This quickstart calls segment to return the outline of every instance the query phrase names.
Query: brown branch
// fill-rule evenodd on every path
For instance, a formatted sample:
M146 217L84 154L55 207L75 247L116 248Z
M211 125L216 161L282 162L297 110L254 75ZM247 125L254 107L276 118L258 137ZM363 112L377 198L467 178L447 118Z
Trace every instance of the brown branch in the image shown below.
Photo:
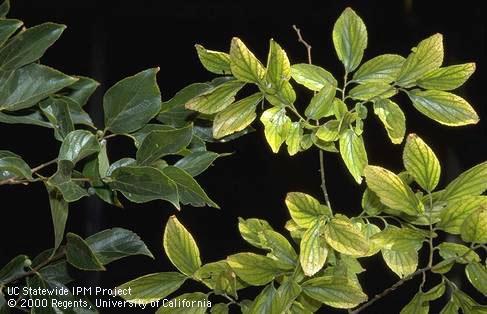
M293 28L297 34L298 38L298 42L302 43L305 47L307 51L308 61L309 64L312 64L311 51L312 47L308 42L304 40L302 36L301 31L296 25L293 25Z
M15 177L10 177L12 178L5 179L0 181L0 185L15 185L19 184L28 185L29 183L38 181L40 181L35 179L33 180L27 180L23 178ZM31 169L31 173L33 174L44 168L57 162L57 158L55 159L54 159L39 165Z

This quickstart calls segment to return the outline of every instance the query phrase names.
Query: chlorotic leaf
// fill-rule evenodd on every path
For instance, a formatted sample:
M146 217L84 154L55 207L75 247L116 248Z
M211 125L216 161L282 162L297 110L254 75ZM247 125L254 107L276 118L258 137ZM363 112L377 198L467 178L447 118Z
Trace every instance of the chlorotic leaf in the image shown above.
M466 196L464 197L456 198L448 202L445 208L441 211L440 216L440 220L437 224L437 227L449 233L456 234L460 234L460 228L467 217L476 210L482 207L487 209L487 196Z
M385 55L380 55L366 62L360 66L358 70L354 73L353 77L353 81L360 83L370 83L374 82L389 83L393 82L396 78L400 70L405 59L401 56L393 54L383 54Z
M262 64L240 39L235 37L231 40L230 57L230 65L232 73L239 81L259 84L263 79L265 75L265 70Z
M312 276L322 269L325 263L328 254L328 250L325 239L323 236L323 225L322 220L316 219L312 226L304 233L300 243L300 263L304 273L307 276Z
M197 44L195 47L200 61L205 68L209 71L216 74L231 74L230 65L230 56L226 53L215 51L205 49L203 46Z
M399 251L386 249L382 249L382 255L385 261L389 268L401 278L413 273L417 269L418 263L418 253L413 249L408 250L404 251Z
M330 209L326 206L321 204L313 197L307 194L299 192L291 192L287 194L285 201L287 207L293 220L295 221L298 226L308 229L313 225L315 220L321 217L330 217L332 214Z
M404 138L406 130L406 126L405 125L406 121L404 113L398 105L394 102L388 99L379 99L374 102L374 112L379 118L383 124L386 130L389 137L394 144L398 144L402 142Z
M234 102L236 94L240 91L245 84L242 82L235 80L229 80L186 102L185 107L188 109L206 114L213 114L221 111L230 106Z
M301 149L301 143L303 135L303 130L299 122L292 122L288 135L285 142L286 142L287 147L289 155L292 156L298 153Z
M476 67L475 63L467 63L463 64L455 65L436 69L428 73L420 78L417 82L418 86L419 86L425 89L444 90L452 90L457 88L464 84L474 72Z
M340 277L324 276L314 278L307 281L302 284L302 291L308 296L325 304L335 308L346 308L344 309L352 308L367 300L367 296L363 292L361 288L356 283L345 277Z
M364 173L364 168L368 165L368 160L362 136L357 136L354 131L350 130L346 130L340 138L340 153L343 160L347 168L354 178L356 182L360 184L362 181L362 176Z
M259 286L267 284L284 271L279 263L268 257L251 253L239 253L227 257L227 262L236 274L244 281L252 285Z
M265 77L267 82L271 84L271 88L275 88L276 90L280 90L284 82L288 82L291 77L291 69L289 60L285 51L281 47L278 43L271 39L268 57L266 75Z
M331 85L335 87L337 86L337 82L331 73L320 67L315 65L301 63L303 64L296 64L292 65L291 70L291 75L294 80L298 83L306 87L311 90L319 92L326 85Z
M450 200L458 198L465 196L475 196L481 194L487 190L487 162L483 162L471 168L459 175L456 179L449 183L440 197L440 200Z
M316 120L329 116L333 114L333 101L335 97L336 91L336 87L327 83L311 100L308 106L305 111L306 117Z
M481 264L477 262L472 262L467 265L465 269L466 275L471 284L479 291L484 295L487 295L487 271L486 266Z
M324 236L327 243L335 250L341 253L353 256L366 256L369 250L369 243L357 227L346 217L339 215L341 216L336 216L327 223L324 228Z
M264 125L265 129L265 136L269 145L274 153L278 152L280 147L286 140L288 136L292 123L290 119L286 114L285 108L281 108L273 107L263 112L260 119Z
M461 237L465 242L482 243L487 242L487 208L481 207L474 211L469 215L465 219L460 228L460 233Z

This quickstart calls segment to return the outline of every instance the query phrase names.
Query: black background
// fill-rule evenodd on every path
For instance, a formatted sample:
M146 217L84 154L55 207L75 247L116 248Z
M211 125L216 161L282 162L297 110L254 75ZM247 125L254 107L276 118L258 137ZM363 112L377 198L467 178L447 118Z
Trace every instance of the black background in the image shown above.
M175 92L188 84L212 79L213 75L205 71L199 63L193 45L199 43L210 49L227 51L232 37L239 36L262 61L267 56L268 40L272 37L283 46L293 63L306 62L306 52L298 42L291 26L295 24L301 28L304 36L313 46L313 62L342 77L342 66L336 58L331 39L331 30L336 19L345 7L350 6L362 17L368 28L369 42L364 61L382 53L397 53L405 56L420 40L437 32L444 34L446 65L475 61L478 69L468 83L457 92L475 107L481 118L479 125L456 128L444 127L416 112L407 99L399 96L399 102L406 114L408 132L416 132L435 150L442 163L442 185L466 169L486 159L487 145L487 131L485 97L486 16L478 1L292 1L288 2L188 1L14 1L10 16L24 20L27 26L53 21L69 25L64 35L42 58L42 62L66 73L90 76L102 83L87 107L98 127L103 121L101 100L105 90L120 79L150 67L159 66L158 80L164 100L169 99ZM290 158L284 150L273 155L265 141L260 123L255 123L257 131L230 143L211 146L216 152L236 152L231 156L217 160L215 165L197 179L222 209L184 207L179 213L169 203L157 201L138 206L125 201L126 209L120 209L106 205L91 197L71 205L67 230L86 236L106 228L117 226L136 231L148 245L156 257L155 261L145 257L132 257L109 264L107 272L100 274L75 273L81 283L111 287L147 273L174 270L162 250L162 232L168 217L174 213L198 240L203 262L215 261L237 252L253 249L240 238L237 227L237 217L256 217L268 220L277 230L285 232L283 225L289 217L283 202L287 191L303 191L322 199L319 187L318 153L313 149ZM52 245L53 237L47 196L42 184L25 186L2 186L0 266L21 252L33 256ZM55 157L59 146L49 129L18 125L0 125L1 148L21 154L32 167ZM362 186L357 186L336 154L326 153L325 159L329 192L334 210L350 215L359 214ZM365 140L370 164L379 164L395 171L401 170L402 145L392 145L379 121L371 113L365 124ZM373 295L396 281L397 277L387 269L380 255L362 261L368 272L359 277L368 294ZM410 300L417 286L417 281L404 286L369 309L365 313L396 313ZM110 143L109 154L112 161L135 152L130 141L115 139ZM464 270L460 267L453 277L458 277L460 286L469 291L473 290L462 279ZM303 110L309 96L299 93L297 106ZM184 293L201 287L196 285L184 284ZM439 312L436 304L432 312Z

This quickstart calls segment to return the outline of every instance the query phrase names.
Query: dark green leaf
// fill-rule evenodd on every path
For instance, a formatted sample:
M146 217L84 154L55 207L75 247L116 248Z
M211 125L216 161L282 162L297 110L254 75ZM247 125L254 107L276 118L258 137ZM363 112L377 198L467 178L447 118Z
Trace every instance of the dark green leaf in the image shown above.
M264 288L254 300L250 308L246 314L271 313L272 309L272 303L276 296L276 290L273 284L271 283Z
M0 284L4 285L2 284L8 283L14 279L25 274L26 272L24 268L27 261L29 260L27 256L23 255L19 255L13 259L6 265L2 268L0 270Z
M0 122L10 124L24 124L35 125L43 127L51 128L53 127L49 121L42 115L39 109L34 110L36 111L30 111L24 115L8 115L4 113L0 112Z
M10 7L10 0L4 0L0 6L0 18L5 18L8 13L9 13ZM0 307L1 309L1 305Z
M67 240L66 253L67 261L73 266L81 270L102 271L106 269L89 246L81 237L77 235L69 232L66 236Z
M66 26L49 22L32 27L20 33L5 45L0 51L0 69L6 71L16 69L39 59L52 44L60 37Z
M203 46L197 44L195 47L197 51L198 56L203 66L209 71L213 73L223 75L227 74L231 74L230 63L230 56L226 53L215 51L205 49Z
M121 258L134 255L143 255L154 258L152 254L139 236L132 231L120 228L114 228L101 231L87 238L86 237L86 242L97 257L100 262L105 265Z
M42 111L47 118L54 127L54 133L57 140L63 141L66 136L75 129L67 103L60 99L52 98L48 98L41 102L39 106Z
M0 47L16 32L18 28L20 28L23 24L23 22L18 20L12 19L0 19ZM0 17L1 15L1 7L6 5L4 4L9 2L5 1L0 6Z
M147 304L162 299L166 297L175 291L186 281L187 277L177 272L164 272L160 273L156 273L143 276L128 282L118 287L121 289L127 289L131 288L131 294L121 295L125 300L139 304Z
M205 151L200 152L193 152L176 162L174 166L178 167L184 170L189 174L194 177L204 172L207 168L211 166L214 161L219 157L219 154L213 152Z
M71 162L75 164L80 160L93 154L99 152L100 146L95 136L91 132L84 130L76 130L69 133L64 140L59 151L58 160L66 160Z
M52 221L53 223L55 240L54 243L53 254L55 252L61 243L64 237L65 226L68 216L68 203L63 197L62 193L56 188L46 185L48 193L51 212Z
M33 180L32 173L31 169L26 162L16 155L10 152L6 151L0 151L0 176L1 180L16 177L19 179Z
M177 153L187 146L188 146L191 141L193 132L192 125L189 125L180 129L161 131L152 131L143 140L137 152L137 163L140 165L148 165L166 155Z
M277 314L286 313L290 308L295 299L300 295L302 290L300 286L294 281L289 279L284 282L277 290L272 300L271 309L271 314Z
M163 240L163 245L166 253L173 265L180 270L180 271L188 276L192 276L201 266L201 261L198 247L193 237L189 232L178 220L175 216L171 216L168 221L165 230Z
M138 130L158 114L161 109L161 95L156 80L156 75L159 70L158 68L153 68L138 73L134 76L128 77L118 82L109 89L105 94L103 98L103 105L105 117L105 128L116 134L129 133Z
M73 76L78 79L75 83L69 86L61 92L64 96L72 100L77 103L81 108L88 102L89 98L100 84L98 82L91 78L80 76Z
M62 160L62 159L58 161L58 168L55 174L47 181L47 185L51 188L55 188L59 190L63 197L67 202L73 202L78 200L88 195L87 191L75 182L71 178L74 166L72 162L68 160Z

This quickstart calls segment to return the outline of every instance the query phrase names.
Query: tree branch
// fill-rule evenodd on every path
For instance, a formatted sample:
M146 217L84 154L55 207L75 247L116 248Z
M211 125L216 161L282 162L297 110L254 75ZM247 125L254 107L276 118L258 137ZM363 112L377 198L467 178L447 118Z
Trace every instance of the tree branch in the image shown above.
M27 185L31 182L35 182L40 180L34 180L34 181L21 178L17 177L14 177L6 179L0 181L0 185L13 185L20 184ZM55 159L54 159L39 165L31 169L31 173L33 174L44 168L57 162L57 158Z

